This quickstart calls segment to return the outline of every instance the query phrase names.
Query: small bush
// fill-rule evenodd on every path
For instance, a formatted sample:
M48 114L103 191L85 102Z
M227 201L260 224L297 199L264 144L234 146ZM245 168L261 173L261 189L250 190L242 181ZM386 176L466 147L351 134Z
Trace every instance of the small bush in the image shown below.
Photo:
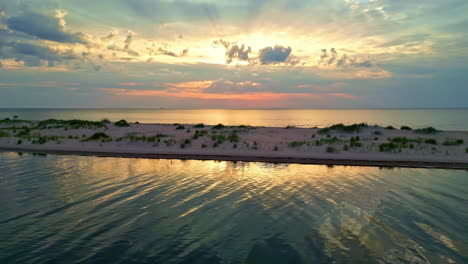
M206 144L202 144L201 147L202 148L207 148L207 145Z
M3 131L0 131L0 138L5 137L10 137L10 134L7 133Z
M307 143L304 141L294 141L292 142L291 142L287 145L290 147L299 147Z
M176 128L176 130L182 130L186 128L182 125L178 125Z
M362 128L366 128L370 126L369 125L365 123L354 124L350 125L346 125L339 123L341 124L336 124L329 127L324 128L319 130L318 133L321 134L327 134L332 130L334 130L347 133L352 133L359 132Z
M374 131L373 134L376 135L381 135L384 134L380 131Z
M233 144L233 147L234 149L237 148L237 144Z
M224 125L220 123L221 124L219 124L215 126L214 125L212 129L221 130L219 129L223 129L226 127Z
M383 143L379 145L379 148L380 152L395 152L397 148L397 145L395 143L389 142L391 143Z
M465 151L468 155L468 148L465 148Z
M288 125L284 128L287 129L295 128L297 127L290 125Z
M278 146L274 146L273 151L278 151L279 150Z
M100 121L100 122L104 124L108 124L112 122L108 119L106 118L105 118Z
M329 153L336 153L337 151L337 149L333 148L335 147L329 146L326 148L326 152Z
M396 128L392 126L388 126L386 127L385 128L385 129L392 130L393 130Z
M437 141L434 139L426 139L425 138L424 143L428 144L437 145Z
M413 129L411 127L407 126L401 126L400 130L401 129L402 130L406 130L410 131Z
M194 139L194 140L204 136L204 135L208 134L208 131L204 130L196 130L193 136L192 135L192 139Z
M435 134L439 132L438 130L432 127L428 127L420 129L415 129L414 131L415 133L424 134Z
M349 147L346 143L343 148L344 151L348 151L349 149Z
M17 143L18 145L22 144L23 141L22 140L18 140Z
M202 123L198 124L197 124L193 127L196 128L203 128L206 126Z
M239 142L240 141L240 137L236 134L238 133L232 133L228 136L228 139L231 143L235 142Z
M464 140L462 139L446 139L443 143L443 145L448 146L456 146L464 144Z
M121 120L116 122L115 121L114 125L120 127L128 127L131 125L125 120Z
M112 141L112 137L106 134L101 132L96 132L98 133L95 133L91 136L84 140L82 141L99 141L103 142Z

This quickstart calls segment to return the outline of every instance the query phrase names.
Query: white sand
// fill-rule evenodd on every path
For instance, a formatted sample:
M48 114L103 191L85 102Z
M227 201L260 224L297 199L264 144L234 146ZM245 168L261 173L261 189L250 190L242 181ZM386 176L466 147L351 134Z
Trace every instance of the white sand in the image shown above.
M13 150L46 151L64 151L82 153L90 152L97 153L119 154L172 155L206 156L215 159L222 159L237 160L246 160L250 157L260 157L267 161L280 161L284 158L294 162L294 159L309 159L313 164L312 159L335 160L364 161L386 161L399 163L410 162L437 163L459 163L463 166L468 165L468 155L466 151L468 140L468 131L446 131L433 134L418 134L412 131L400 130L391 130L379 127L370 127L361 129L359 133L349 133L334 131L329 133L331 138L336 136L341 142L316 146L316 141L322 139L327 140L327 135L318 134L318 128L284 128L262 127L243 128L227 127L216 131L210 125L203 128L194 128L194 125L184 125L185 129L177 130L175 125L167 124L133 124L129 127L118 127L112 124L107 124L108 129L73 129L53 128L41 130L34 130L29 133L44 136L60 136L59 141L48 141L44 144L34 144L24 137L21 144L17 144L19 139L13 136L0 138L0 148ZM422 143L413 143L414 149L404 148L399 152L383 152L379 151L379 145L395 137L405 137L411 139L437 139L437 145ZM133 143L128 139L123 139L117 143L116 139L124 136L132 132L140 136L153 136L158 133L170 135L161 139L160 143L138 141ZM211 137L214 131L219 135L229 136L235 129L240 139L238 143L232 143L227 140L215 148ZM103 132L112 137L113 141L109 142L92 141L82 142L83 136L88 137L97 132ZM361 147L351 148L347 151L343 150L344 145L349 143L349 138L360 136ZM441 143L448 139L462 139L464 143L457 146L446 146ZM197 130L207 130L208 134L197 139L191 138ZM294 141L306 141L304 145L296 147L287 146ZM335 148L337 152L329 154L326 150L328 146ZM182 149L181 145L185 139L191 139L191 144L186 144ZM175 143L169 146L164 141L171 138ZM12 127L12 125L0 124L0 128ZM380 131L383 135L374 135L375 131ZM14 134L11 129L2 131ZM68 139L69 135L80 139ZM18 127L27 124L14 124ZM204 143L207 147L201 148ZM279 149L274 151L275 146Z

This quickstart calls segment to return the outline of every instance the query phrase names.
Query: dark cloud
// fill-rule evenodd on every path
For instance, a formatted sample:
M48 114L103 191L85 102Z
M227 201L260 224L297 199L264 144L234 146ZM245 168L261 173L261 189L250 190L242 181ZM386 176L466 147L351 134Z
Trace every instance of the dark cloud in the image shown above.
M86 43L83 33L73 33L65 29L63 18L63 14L56 14L56 16L49 16L35 12L29 11L17 16L6 18L6 24L9 29L27 34L41 39L64 43L79 43L86 44Z
M129 32L124 42L125 45L124 48L125 49L127 50L130 49L131 43L132 45L134 33L133 32Z
M188 48L183 50L179 53L177 53L169 49L168 45L162 45L157 48L155 43L153 43L153 44L149 49L148 47L149 53L149 55L152 56L163 55L175 57L182 57L187 55L189 51L189 49Z
M43 62L47 62L47 66L53 66L57 63L63 61L77 59L77 58L71 51L67 52L59 52L50 48L34 44L28 43L22 43L12 41L14 42L0 42L0 58L8 59L12 59L24 62L26 66L42 66Z
M279 63L286 62L292 51L291 47L286 47L288 48L281 46L277 45L273 48L274 47L267 47L260 50L259 55L259 60L261 64L275 64Z
M239 46L236 42L232 43L228 41L221 39L220 40L216 40L212 43L216 46L221 45L225 48L226 48L225 59L226 57L226 63L229 64L233 62L235 60L240 61L244 61L249 62L250 60L249 55L252 51L250 46L248 47L243 44Z
M342 67L346 66L361 67L371 67L375 66L374 62L372 61L370 57L366 58L356 58L358 57L352 58L347 55L348 54L343 54L340 59L337 51L335 48L331 48L329 53L327 49L321 49L322 54L320 56L319 65L324 66L333 66Z

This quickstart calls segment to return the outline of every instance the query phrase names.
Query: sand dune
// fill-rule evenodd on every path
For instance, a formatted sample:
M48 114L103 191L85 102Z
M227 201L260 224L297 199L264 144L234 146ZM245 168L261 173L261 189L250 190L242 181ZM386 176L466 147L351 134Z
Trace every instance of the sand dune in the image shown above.
M351 126L338 125L327 128L304 128L252 127L242 126L232 127L200 125L160 124L129 124L129 126L118 126L114 123L53 121L45 122L34 121L28 122L14 121L4 121L0 123L0 149L7 150L56 153L143 157L259 161L359 165L455 168L468 169L468 132L462 131L405 130L379 127L362 124Z

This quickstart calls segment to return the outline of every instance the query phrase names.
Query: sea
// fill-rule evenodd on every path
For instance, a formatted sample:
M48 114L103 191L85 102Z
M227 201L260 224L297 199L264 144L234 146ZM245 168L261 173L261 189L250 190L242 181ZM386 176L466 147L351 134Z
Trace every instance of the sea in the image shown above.
M102 157L29 153L0 151L0 263L273 263L468 263L468 172L463 170L285 164L269 163ZM68 109L0 109L0 118L45 119L51 118L99 120L103 118L145 123L194 123L238 125L321 127L336 123L351 123L366 122L370 124L421 127L430 126L444 130L468 130L468 109L399 109L262 110Z
M400 127L404 125L419 128L431 126L441 130L468 130L468 108L438 109L185 109L181 110L173 109L47 109L0 109L0 119L9 118L16 116L21 119L34 120L42 120L51 118L60 119L79 119L99 121L106 118L112 121L117 121L123 119L133 122L148 123L176 123L193 124L202 123L212 125L221 123L225 125L244 125L281 127L285 126L310 127L324 127L338 123L349 124L365 122L371 125L375 125Z

